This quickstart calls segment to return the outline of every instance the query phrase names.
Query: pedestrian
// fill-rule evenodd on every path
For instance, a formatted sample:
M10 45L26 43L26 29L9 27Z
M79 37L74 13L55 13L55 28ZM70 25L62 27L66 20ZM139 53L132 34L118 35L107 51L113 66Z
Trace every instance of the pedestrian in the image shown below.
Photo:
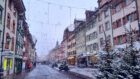
M29 69L32 69L32 63L30 61L29 65Z

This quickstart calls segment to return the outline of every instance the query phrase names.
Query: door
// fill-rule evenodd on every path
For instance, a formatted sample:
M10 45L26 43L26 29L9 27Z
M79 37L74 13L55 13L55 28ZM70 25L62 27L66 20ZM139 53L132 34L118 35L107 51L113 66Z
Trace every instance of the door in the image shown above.
M10 71L10 58L7 58L7 69L6 67L7 71L7 75L9 75Z

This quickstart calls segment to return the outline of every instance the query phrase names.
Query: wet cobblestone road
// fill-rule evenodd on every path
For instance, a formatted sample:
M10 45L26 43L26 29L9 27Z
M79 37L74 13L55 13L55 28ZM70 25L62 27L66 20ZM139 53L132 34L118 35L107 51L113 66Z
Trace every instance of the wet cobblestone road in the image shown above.
M46 65L37 65L37 67L28 74L24 79L83 79L81 78L80 78L67 72L65 72L61 71L61 72L55 69L53 69L50 67Z

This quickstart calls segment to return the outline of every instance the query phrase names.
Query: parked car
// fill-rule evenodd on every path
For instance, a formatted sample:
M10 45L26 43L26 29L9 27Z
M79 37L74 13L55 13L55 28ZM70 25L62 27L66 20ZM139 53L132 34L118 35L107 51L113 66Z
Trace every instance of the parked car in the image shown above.
M59 66L55 63L53 63L52 66L52 68L57 67Z
M59 68L60 71L64 70L65 71L69 71L69 67L65 64L61 64L59 67Z

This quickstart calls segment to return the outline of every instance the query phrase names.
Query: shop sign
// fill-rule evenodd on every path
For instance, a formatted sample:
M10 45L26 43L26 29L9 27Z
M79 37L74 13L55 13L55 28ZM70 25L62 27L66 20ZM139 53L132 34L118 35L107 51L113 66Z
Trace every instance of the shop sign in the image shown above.
M2 51L2 56L13 56L13 53L9 51L4 51L3 53Z

